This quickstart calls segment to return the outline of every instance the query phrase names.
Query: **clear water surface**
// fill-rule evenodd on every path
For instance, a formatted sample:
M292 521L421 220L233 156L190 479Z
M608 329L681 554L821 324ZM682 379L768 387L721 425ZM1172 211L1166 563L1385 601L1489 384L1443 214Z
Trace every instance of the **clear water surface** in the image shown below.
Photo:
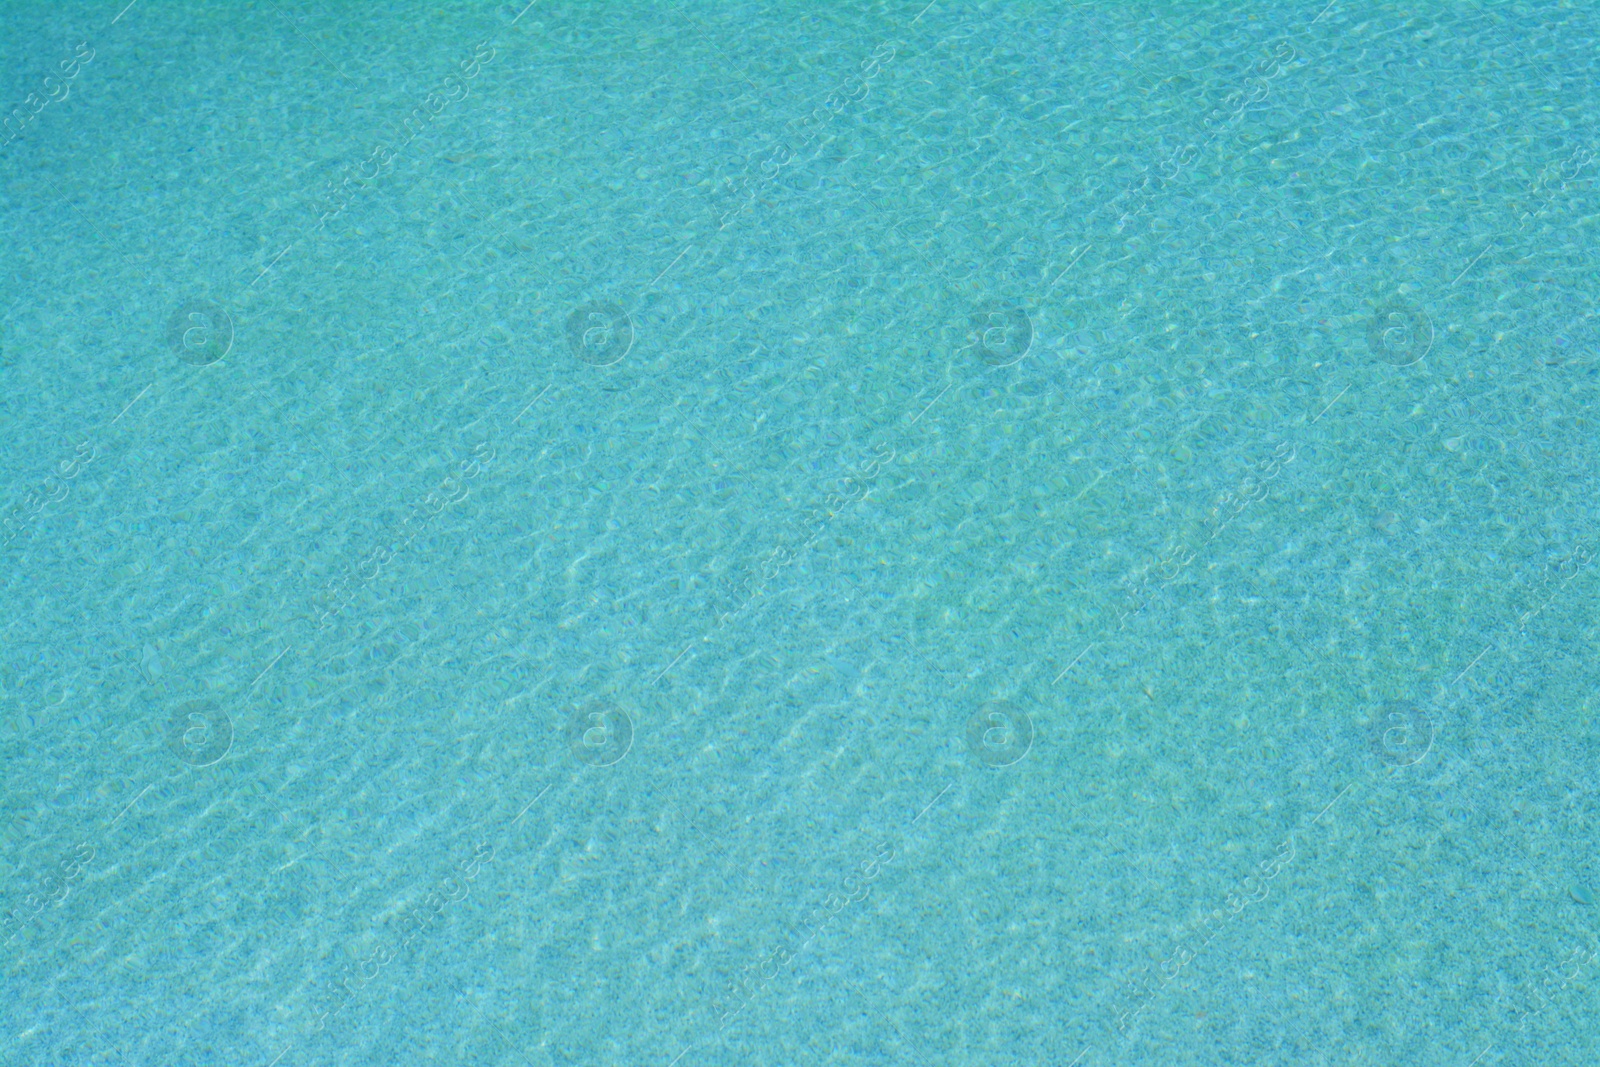
M1592 1064L1600 1052L1596 649L1598 8L1583 2L1050 3L385 3L6 0L0 12L0 643L0 902L5 918L0 1063L28 1065L349 1065Z

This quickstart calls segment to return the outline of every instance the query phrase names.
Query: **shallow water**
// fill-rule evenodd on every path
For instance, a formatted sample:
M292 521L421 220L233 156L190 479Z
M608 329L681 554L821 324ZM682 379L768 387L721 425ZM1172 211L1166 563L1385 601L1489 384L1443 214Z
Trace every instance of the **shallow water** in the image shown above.
M0 894L6 922L0 1062L23 1064L1433 1064L1592 1063L1600 1046L1595 605L1597 11L1552 1L1440 12L1387 4L680 4L96 5L0 3L0 237Z

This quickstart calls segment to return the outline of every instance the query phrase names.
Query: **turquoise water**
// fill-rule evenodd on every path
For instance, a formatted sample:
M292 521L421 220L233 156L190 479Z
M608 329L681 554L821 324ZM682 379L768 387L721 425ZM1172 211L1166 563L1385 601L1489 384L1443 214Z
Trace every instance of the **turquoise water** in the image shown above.
M1590 1064L1600 1050L1596 548L1598 10L1587 4L643 4L3 3L0 14L0 336L0 905L4 910L3 1064L628 1064Z

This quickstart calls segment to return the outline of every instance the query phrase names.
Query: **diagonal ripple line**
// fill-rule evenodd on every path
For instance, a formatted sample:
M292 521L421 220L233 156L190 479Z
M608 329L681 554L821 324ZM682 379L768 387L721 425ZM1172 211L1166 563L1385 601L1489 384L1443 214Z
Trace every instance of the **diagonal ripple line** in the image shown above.
M1091 643L1070 663L1057 675L1052 684L1059 683L1074 666L1094 647L1094 643Z
M941 390L939 394L922 409L911 421L910 425L915 425L950 388L955 383L949 383Z
M270 262L261 271L247 288L247 290L254 289L254 286L262 279L285 254L292 249L294 242L292 242Z
M910 825L915 826L920 820L956 783L951 782L931 801L923 809L912 821Z
M1350 387L1347 385L1341 392L1321 410L1316 417L1311 420L1312 426L1331 409Z
M523 808L512 821L510 825L514 826L526 815L527 811L553 787L553 783L548 785Z
M146 386L133 400L128 403L117 416L113 419L109 425L114 425L152 388L155 383Z
M641 291L640 296L652 289L693 247L692 243L685 247L673 261L662 271ZM637 306L637 299L635 306Z
M115 826L118 821L135 805L142 796L154 787L154 782L144 788L127 806L115 817L107 827L108 831Z
M1353 782L1347 786L1312 820L1313 824L1319 822L1336 803L1358 783Z
M685 647L671 663L670 662L651 682L652 686L673 669L672 668L690 651L693 646L693 641L691 644Z
M544 388L529 404L524 407L512 421L513 424L519 422L523 416L531 409L554 387L554 382Z
M1492 242L1483 251L1469 263L1447 287L1448 288L1452 287L1464 277L1494 246Z
M1460 682L1471 670L1493 647L1492 644L1486 646L1484 650L1479 653L1450 683L1453 686Z
M247 689L247 696L261 680L290 650L290 646L286 646L274 659L255 679Z

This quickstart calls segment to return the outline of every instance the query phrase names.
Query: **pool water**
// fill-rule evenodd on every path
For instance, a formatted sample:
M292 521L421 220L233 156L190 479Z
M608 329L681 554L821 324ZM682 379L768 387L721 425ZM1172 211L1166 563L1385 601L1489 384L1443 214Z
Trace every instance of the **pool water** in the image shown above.
M1344 1064L1590 1064L1600 1050L1596 551L1600 551L1596 8L1582 3L787 3L239 4L3 1L0 18L0 760L0 892L5 941L0 1063L79 1065Z

